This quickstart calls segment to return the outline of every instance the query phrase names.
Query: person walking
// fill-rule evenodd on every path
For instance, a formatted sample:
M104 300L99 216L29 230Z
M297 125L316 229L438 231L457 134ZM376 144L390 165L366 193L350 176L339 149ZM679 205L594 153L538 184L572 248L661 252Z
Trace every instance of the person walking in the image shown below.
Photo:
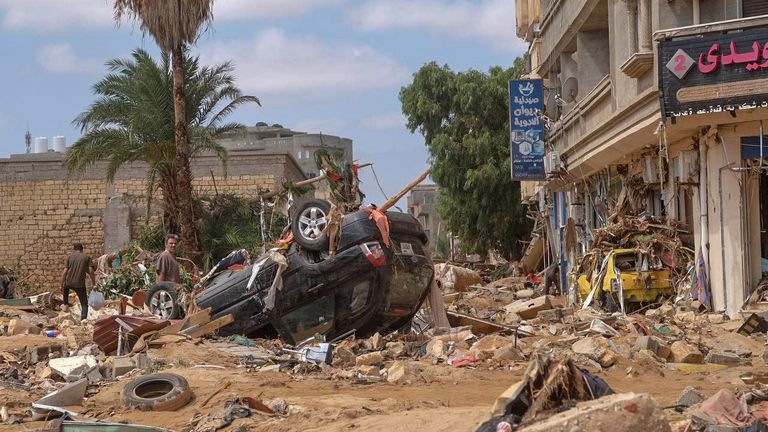
M178 263L175 255L178 244L178 236L174 234L167 234L165 242L165 249L157 258L157 283L167 282L180 283L180 272Z
M90 256L83 252L83 245L76 242L73 246L73 252L66 260L65 267L61 277L61 289L63 296L63 301L65 306L69 307L69 294L70 290L75 292L81 304L81 321L87 320L88 312L88 295L86 291L85 276L89 276L93 287L95 287L95 276L92 263Z

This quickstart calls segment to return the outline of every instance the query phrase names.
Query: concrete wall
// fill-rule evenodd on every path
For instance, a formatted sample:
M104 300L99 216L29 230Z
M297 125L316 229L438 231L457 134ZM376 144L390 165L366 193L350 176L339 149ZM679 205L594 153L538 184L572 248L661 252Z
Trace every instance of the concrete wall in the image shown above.
M105 163L96 164L81 175L68 176L63 164L63 155L51 152L47 154L20 155L0 160L0 265L10 267L18 264L38 292L56 289L59 275L63 268L64 260L75 242L83 243L88 253L95 257L119 247L138 233L146 218L145 180L146 165L138 163L127 165L119 171L113 184L107 184L104 179ZM288 155L260 155L247 152L231 152L226 175L220 162L214 156L202 156L192 161L193 186L197 194L206 194L230 192L254 198L260 190L272 190L285 179L296 182L305 178L301 170ZM160 201L156 194L151 219L157 222L160 217Z

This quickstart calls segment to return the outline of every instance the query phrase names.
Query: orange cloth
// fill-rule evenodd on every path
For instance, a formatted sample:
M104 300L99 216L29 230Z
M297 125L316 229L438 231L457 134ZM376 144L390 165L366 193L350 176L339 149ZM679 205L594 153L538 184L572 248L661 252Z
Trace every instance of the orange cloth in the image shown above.
M371 220L374 220L381 234L382 240L387 247L390 247L390 236L389 223L386 214L376 209L364 207L359 210L368 213Z

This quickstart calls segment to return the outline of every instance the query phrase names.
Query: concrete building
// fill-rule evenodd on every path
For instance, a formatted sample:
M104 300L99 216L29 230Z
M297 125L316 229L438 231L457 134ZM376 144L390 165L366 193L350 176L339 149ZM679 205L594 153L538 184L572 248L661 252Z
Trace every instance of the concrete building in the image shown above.
M434 248L437 243L437 239L440 234L445 234L444 228L437 212L436 206L439 189L437 185L431 184L426 184L417 186L411 190L407 197L408 212L419 220L429 240L430 245Z
M346 160L351 163L353 159L352 139L318 133L309 133L294 131L277 124L269 125L261 122L252 127L247 127L247 134L234 134L219 140L220 144L230 151L247 150L256 153L285 153L291 155L296 161L308 179L319 175L315 159L315 153L319 148L337 149L342 151ZM321 182L316 185L315 193L318 198L327 198L327 182Z
M574 263L591 246L592 230L605 224L606 210L631 183L640 201L638 210L675 220L690 234L688 240L706 264L713 308L734 317L762 277L761 262L768 257L768 177L761 157L768 154L768 140L764 149L763 119L768 119L768 14L768 1L756 0L517 0L517 34L529 44L532 77L544 79L546 106L542 118L546 123L546 180L521 184L525 197L535 199L548 218L549 245L560 265L563 286ZM577 244L566 248L565 226L575 224Z

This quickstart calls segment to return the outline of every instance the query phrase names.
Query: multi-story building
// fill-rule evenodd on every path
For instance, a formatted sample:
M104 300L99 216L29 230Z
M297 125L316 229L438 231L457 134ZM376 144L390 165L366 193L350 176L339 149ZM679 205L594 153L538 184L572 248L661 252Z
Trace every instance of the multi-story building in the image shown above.
M733 318L762 277L761 265L768 257L768 176L763 162L768 150L763 124L768 114L768 1L760 0L517 0L517 34L530 44L531 77L544 79L546 107L541 118L546 122L546 180L522 182L523 195L536 198L549 219L548 238L561 266L562 285L575 261L591 246L592 230L604 225L609 212L623 193L632 192L636 211L676 220L705 264L714 310L725 310ZM577 243L566 247L565 231L568 225L576 227Z
M445 234L443 227L436 208L438 192L439 192L438 186L434 184L425 184L414 187L410 192L407 198L407 204L409 213L419 220L429 240L430 245L434 248L437 243L437 239L440 234Z
M260 121L253 127L248 127L246 134L233 134L217 141L231 152L245 151L268 154L275 153L285 153L291 155L296 161L308 179L319 175L315 159L315 152L319 149L323 148L342 151L345 160L351 163L353 159L352 139L318 133L309 133L293 131L278 124L269 125ZM320 182L315 185L315 196L319 198L327 198L328 190L327 182Z

